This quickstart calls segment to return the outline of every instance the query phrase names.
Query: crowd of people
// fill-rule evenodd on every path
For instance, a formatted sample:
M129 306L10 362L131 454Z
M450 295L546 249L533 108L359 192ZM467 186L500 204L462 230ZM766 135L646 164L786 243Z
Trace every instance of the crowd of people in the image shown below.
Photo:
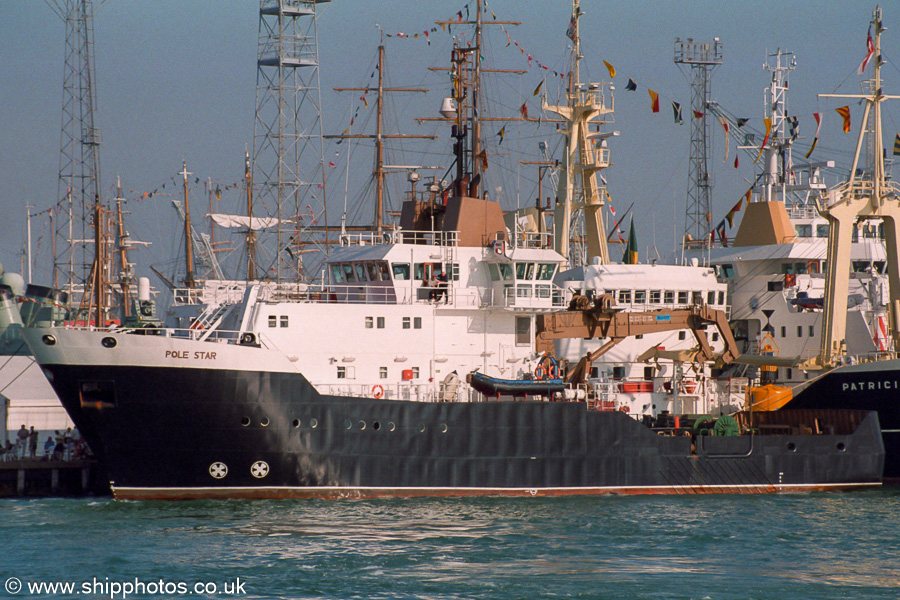
M4 446L0 446L0 459L7 461L28 459L50 461L59 461L80 460L87 457L89 451L84 441L76 428L69 427L63 432L57 429L54 436L49 434L41 449L40 434L32 425L29 430L24 423L12 441L8 437ZM40 456L38 450L42 450Z

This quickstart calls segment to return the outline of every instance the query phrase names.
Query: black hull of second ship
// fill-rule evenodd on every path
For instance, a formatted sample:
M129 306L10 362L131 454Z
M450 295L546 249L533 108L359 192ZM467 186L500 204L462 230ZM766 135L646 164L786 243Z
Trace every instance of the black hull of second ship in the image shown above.
M367 497L394 496L761 492L792 490L847 489L880 483L883 463L876 415L860 415L854 432L836 436L747 436L698 438L661 436L621 412L588 411L583 402L521 402L433 403L321 395L299 374L173 368L44 365L57 392L81 432L107 468L116 498L173 499L225 497Z
M885 461L884 478L886 482L900 483L900 359L839 367L811 381L783 409L844 409L873 411L878 413L885 450Z

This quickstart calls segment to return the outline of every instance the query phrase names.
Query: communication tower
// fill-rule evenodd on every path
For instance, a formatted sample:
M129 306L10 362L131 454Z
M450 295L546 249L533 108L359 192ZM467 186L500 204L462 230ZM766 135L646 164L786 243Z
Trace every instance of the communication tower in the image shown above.
M84 286L89 281L92 257L86 245L93 240L91 220L99 201L100 179L100 134L95 122L96 98L95 84L96 80L93 62L93 5L91 0L48 0L48 4L66 24L64 72L58 191L54 228L55 236L53 287L67 289L72 297L83 292Z
M301 248L315 242L311 238L313 225L327 225L318 59L316 14L317 6L330 0L260 0L257 74L257 88L251 189L254 195L249 204L250 211L277 218L274 254L260 259L261 275L281 281L304 276Z
M707 163L710 152L709 124L707 107L710 97L712 72L722 63L722 43L715 37L712 43L699 43L690 38L684 41L676 37L674 47L674 61L678 66L685 65L690 68L691 102L691 136L689 166L689 179L686 205L684 239L685 244L702 245L709 243L709 234L712 228L711 217L711 196L713 181L707 167Z

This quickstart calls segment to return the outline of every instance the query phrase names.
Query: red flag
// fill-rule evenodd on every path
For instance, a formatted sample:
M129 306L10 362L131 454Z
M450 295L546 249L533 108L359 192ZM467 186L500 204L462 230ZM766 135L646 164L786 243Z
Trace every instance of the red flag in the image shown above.
M648 89L648 92L651 98L651 104L652 112L657 113L659 112L659 105L658 94L652 90Z
M693 114L696 119L700 119L703 118L704 113L700 111L694 110L693 109Z
M835 109L838 114L843 118L843 131L845 134L849 132L851 127L849 106L846 106Z
M871 28L870 26L867 35L867 53L865 57L861 63L858 69L858 74L861 76L867 67L868 63L874 52L874 46L871 35Z
M524 119L528 119L528 115L527 102L522 104L519 110L523 118Z
M821 127L821 113L812 113L817 123L817 128L815 136L812 144L809 150L805 155L805 158L809 158L816 146Z

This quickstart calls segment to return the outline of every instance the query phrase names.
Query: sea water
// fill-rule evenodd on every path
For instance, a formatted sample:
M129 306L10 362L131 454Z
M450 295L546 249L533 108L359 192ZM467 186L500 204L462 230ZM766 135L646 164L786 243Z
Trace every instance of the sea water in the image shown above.
M497 599L579 598L626 599L895 599L900 597L900 487L866 491L769 495L637 496L350 500L135 502L106 499L13 499L0 501L0 594L12 598L100 598Z

